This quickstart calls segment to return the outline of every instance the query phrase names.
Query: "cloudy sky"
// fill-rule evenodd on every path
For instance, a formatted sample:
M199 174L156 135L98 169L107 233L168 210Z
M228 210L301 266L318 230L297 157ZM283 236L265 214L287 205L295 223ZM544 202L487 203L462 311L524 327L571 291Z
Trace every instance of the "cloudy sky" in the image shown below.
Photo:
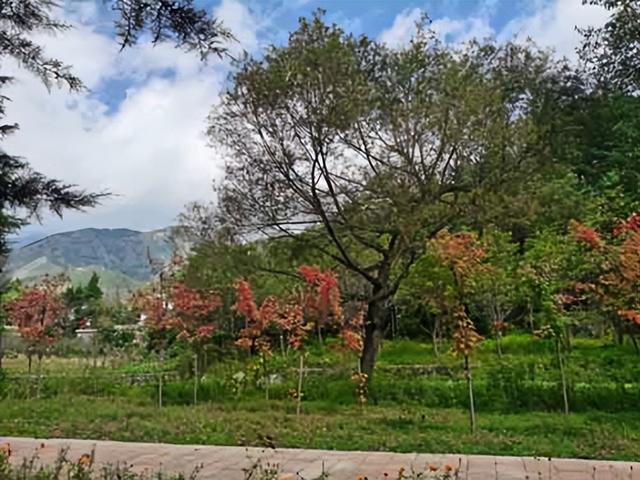
M21 130L2 145L10 152L27 158L35 168L48 175L97 191L108 190L117 194L86 214L70 213L62 220L47 216L41 224L28 227L20 234L23 240L32 240L51 233L88 227L122 227L147 230L169 226L188 201L212 199L211 180L221 175L222 159L208 144L204 133L208 111L225 87L229 65L216 60L204 66L197 58L167 45L152 47L145 43L121 53L113 39L110 14L101 0L68 0L61 14L74 28L56 37L46 36L40 39L48 53L72 65L90 90L84 94L73 94L60 90L48 91L27 72L16 70L18 81L6 91L12 100L8 107L8 121L20 123ZM196 0L197 4L210 10L230 28L239 41L233 48L237 51L243 49L258 55L267 44L283 44L299 18L321 8L326 10L328 19L357 34L363 33L393 45L400 45L410 38L416 21L424 10L434 20L433 27L447 42L460 42L475 37L493 37L499 40L530 37L538 43L572 59L580 38L574 27L603 24L607 14L598 7L583 6L581 0L276 0Z

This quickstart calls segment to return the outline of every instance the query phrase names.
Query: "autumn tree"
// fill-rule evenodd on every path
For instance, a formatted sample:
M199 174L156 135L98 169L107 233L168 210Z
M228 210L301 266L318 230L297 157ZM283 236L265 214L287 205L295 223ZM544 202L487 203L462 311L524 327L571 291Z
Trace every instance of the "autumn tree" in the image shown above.
M363 347L364 331L364 319L366 315L366 304L355 304L355 310L352 315L346 316L340 326L340 332L339 334L343 349L348 353L357 356L357 369L352 373L351 380L355 387L355 391L357 402L363 408L368 399L368 375L362 371L361 364L361 359Z
M9 322L18 328L19 333L26 345L29 373L31 373L33 355L37 357L39 366L47 347L48 347L59 339L62 333L62 327L67 310L61 296L66 279L62 277L48 277L36 286L25 289L18 297L8 303L6 307Z
M640 350L635 335L640 325L640 213L634 213L627 218L618 222L611 233L606 238L593 229L583 226L578 230L574 229L573 234L575 241L584 244L589 252L589 259L595 275L588 279L578 278L574 288L579 293L595 301L595 307L603 317L611 322L619 343L623 344L624 334L628 333L638 354Z
M448 307L454 326L453 340L454 338L453 351L463 358L469 397L470 427L472 434L475 430L476 424L475 405L473 387L472 369L470 361L471 356L476 347L483 339L477 332L475 325L469 316L468 307L466 303L473 284L474 276L483 271L486 267L484 260L486 253L473 233L463 232L452 234L446 230L441 232L429 242L429 249L433 251L439 262L451 272L452 280L452 290L451 301Z
M236 299L233 309L244 321L244 327L240 329L236 343L238 347L250 353L256 353L259 357L263 369L265 386L265 397L269 399L269 377L268 362L273 350L272 339L268 332L270 328L280 328L281 312L282 307L278 299L273 296L266 297L258 307L255 300L253 291L249 282L243 279L238 279L234 284ZM290 310L284 315L292 324L292 328L298 324L293 321L299 321L302 316L300 307L296 310Z
M162 357L167 347L170 338L174 338L178 341L184 341L191 348L194 355L194 403L197 403L197 398L200 375L204 369L203 358L204 347L211 340L216 328L216 320L213 316L221 304L220 296L213 292L203 292L188 288L181 282L175 281L163 288L153 288L138 292L133 298L133 302L136 307L144 316L144 324L150 331L153 337L154 347L159 350Z
M542 143L550 126L538 123L540 110L552 111L555 103L547 92L563 75L545 53L517 45L471 44L458 50L438 43L432 33L422 28L406 47L394 51L368 38L349 35L336 26L325 25L319 13L311 19L303 19L286 46L269 48L261 58L245 58L238 66L230 88L211 115L209 132L214 143L224 145L229 153L224 181L218 188L219 216L241 234L285 238L305 242L365 282L367 303L362 368L370 377L389 318L387 305L425 245L425 240L469 214L469 206L488 201L502 202L507 191L518 191L519 184L536 176L538 165L548 157Z

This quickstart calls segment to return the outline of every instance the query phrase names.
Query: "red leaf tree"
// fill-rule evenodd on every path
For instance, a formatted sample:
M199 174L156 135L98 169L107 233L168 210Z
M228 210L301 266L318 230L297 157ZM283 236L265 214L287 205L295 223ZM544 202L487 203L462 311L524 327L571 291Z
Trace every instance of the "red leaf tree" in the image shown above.
M428 243L428 247L440 262L451 271L453 278L453 286L454 294L451 298L449 309L455 322L454 339L454 352L463 357L469 395L470 426L473 433L476 425L472 375L470 358L475 348L483 339L477 332L474 324L467 314L464 303L466 292L473 280L474 275L484 270L486 266L483 261L486 255L475 234L465 232L453 234L445 230L441 232Z
M168 338L172 333L176 333L176 339L187 343L192 349L194 356L194 403L197 403L200 372L206 368L203 357L204 348L211 339L216 329L214 314L222 304L220 297L212 292L204 292L192 289L180 282L174 282L167 288L155 288L138 293L134 298L133 303L145 316L145 324L153 336L154 347L160 351L162 355L167 346Z
M586 298L596 301L604 316L611 319L620 343L625 332L629 333L636 350L640 354L639 348L634 333L640 325L640 211L615 225L610 237L605 241L597 231L573 220L570 226L572 237L576 242L586 247L591 268L598 273L592 278L576 282L571 293L558 299L566 306Z
M249 351L254 351L258 353L262 356L270 356L272 352L272 344L271 339L268 334L268 328L272 326L278 326L280 311L279 301L275 297L271 296L267 297L258 308L256 304L252 288L249 282L243 279L240 279L235 282L234 286L236 294L236 301L232 308L235 312L244 318L245 323L244 327L240 330L238 339L235 344L242 349Z
M343 319L343 312L341 302L341 296L339 284L337 276L332 271L323 271L315 266L303 265L299 267L298 272L305 282L307 287L303 293L305 312L309 322L315 324L316 329L319 341L322 342L322 331L331 323L339 325Z
M244 318L245 326L240 330L236 345L240 348L249 352L254 352L258 354L261 362L264 375L263 379L265 383L265 397L269 399L269 385L270 381L268 369L268 360L272 354L272 340L268 331L271 327L280 328L280 302L273 296L266 297L259 308L256 303L251 285L247 280L240 279L235 282L236 301L232 308L236 313Z
M43 280L39 285L24 290L20 296L10 302L6 307L9 323L17 327L20 335L27 345L28 368L30 374L32 365L32 359L35 354L40 362L47 347L54 343L61 337L63 322L67 313L66 307L61 298L62 291L66 281L63 277L54 277Z
M640 211L630 216L627 220L620 222L614 230L614 239L609 247L610 252L604 264L605 273L601 277L595 291L599 295L606 310L610 313L616 315L632 331L640 326ZM638 353L640 353L635 337L631 332L631 338Z

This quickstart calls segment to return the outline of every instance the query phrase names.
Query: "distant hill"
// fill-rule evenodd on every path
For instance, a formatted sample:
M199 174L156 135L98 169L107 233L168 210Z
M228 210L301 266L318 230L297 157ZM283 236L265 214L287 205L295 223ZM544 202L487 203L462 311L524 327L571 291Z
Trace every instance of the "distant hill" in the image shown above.
M169 260L175 248L183 250L187 247L183 243L175 247L171 239L171 228L145 232L123 229L100 229L91 228L55 234L16 249L10 254L3 273L4 277L21 279L26 282L34 281L46 274L66 273L74 283L86 283L93 271L99 274L103 290L108 293L125 292L136 288L152 279L153 273L148 260L149 254L154 262L163 263Z

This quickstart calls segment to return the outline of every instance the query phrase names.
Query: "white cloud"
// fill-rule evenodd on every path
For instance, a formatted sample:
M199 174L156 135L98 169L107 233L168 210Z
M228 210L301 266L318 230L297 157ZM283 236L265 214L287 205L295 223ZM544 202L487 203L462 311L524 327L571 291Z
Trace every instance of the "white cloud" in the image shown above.
M583 5L581 0L538 0L529 4L528 13L514 18L505 25L500 32L496 32L490 22L497 4L496 0L488 0L480 4L477 10L465 18L440 17L434 20L431 26L441 39L451 43L465 42L474 38L482 39L495 36L498 41L533 39L540 46L553 48L559 54L572 60L576 59L575 49L579 45L581 37L575 27L596 26L602 25L609 16L604 8L591 5ZM408 43L415 31L415 25L422 13L421 8L405 9L396 16L391 26L380 34L378 39L395 48Z
M408 43L415 32L416 26L416 22L418 22L423 12L420 8L414 8L412 9L405 9L395 17L393 24L387 29L381 32L378 38L378 40L393 48L396 48Z
M483 6L478 16L473 16L463 19L453 19L449 17L441 17L433 20L430 27L442 40L453 43L465 42L474 38L485 38L494 36L495 32L490 25L488 15L491 10L488 4ZM423 11L419 7L405 10L396 16L392 26L380 33L377 39L393 48L397 48L408 43L416 31L416 23L420 21Z
M462 20L454 20L447 17L443 17L433 21L431 27L438 35L442 40L453 43L457 43L466 42L475 38L482 39L493 37L495 33L489 23L489 19L485 17L472 17Z
M236 51L244 49L250 52L255 51L259 46L257 35L259 29L264 28L248 8L243 4L236 0L222 0L220 5L213 12L214 16L222 21L226 27L230 29L238 41L238 45L231 45L232 51Z
M151 45L144 43L121 53L113 38L96 30L101 19L94 0L72 4L78 7L66 17L77 27L54 37L40 37L48 52L74 66L74 70L99 97L87 94L75 95L57 89L48 94L40 82L25 71L14 71L19 80L4 91L14 100L8 104L8 121L21 123L22 130L4 142L3 147L28 159L35 168L51 176L75 183L92 190L107 189L118 194L87 214L69 213L63 222L47 217L44 227L33 226L30 230L58 231L90 226L149 229L169 225L188 201L211 198L210 182L221 173L221 158L208 146L203 133L210 106L218 100L228 66L221 62L203 66L196 55L184 53L169 44ZM500 40L530 36L541 45L554 47L560 53L574 58L574 49L580 38L573 25L600 25L606 18L606 12L597 7L583 6L581 0L544 0L507 24L501 32L494 32L491 24L495 3L491 0L465 18L438 17L431 26L449 43L495 35ZM273 29L276 13L265 8L257 14L237 0L222 0L214 12L233 32L238 40L233 50L258 51L267 36L279 35L282 31ZM379 35L380 40L396 48L408 42L422 13L419 8L405 9L396 16L391 26ZM114 85L114 80L130 85L123 93L121 83L114 87L124 97L118 105L104 104L104 88ZM286 0L291 6L308 0Z
M115 41L86 24L75 23L75 28L57 36L40 38L48 53L70 64L91 90L99 92L115 80L129 85L119 105L107 105L104 100L88 93L71 94L63 90L53 90L49 94L39 81L27 72L6 64L18 80L4 91L12 100L7 107L7 121L19 123L22 129L3 143L8 152L26 157L34 168L52 177L76 184L93 191L108 190L117 194L86 214L68 213L63 221L47 216L43 226L34 226L27 230L52 232L85 227L121 227L152 229L171 224L186 202L211 199L211 180L221 174L222 161L208 145L205 135L206 117L212 105L218 100L229 65L213 59L211 64L203 65L196 55L177 50L171 44L161 44L155 47L145 43L121 53ZM251 51L257 47L258 23L244 6L233 0L224 0L217 12L235 34L243 48ZM89 9L80 13L86 17L93 15Z
M530 15L518 17L510 21L500 33L497 39L502 41L512 39L523 40L529 37L540 46L553 48L560 55L573 60L577 59L575 50L581 40L580 34L575 27L598 26L603 24L608 18L608 12L602 7L582 4L582 0L554 0L543 5Z

